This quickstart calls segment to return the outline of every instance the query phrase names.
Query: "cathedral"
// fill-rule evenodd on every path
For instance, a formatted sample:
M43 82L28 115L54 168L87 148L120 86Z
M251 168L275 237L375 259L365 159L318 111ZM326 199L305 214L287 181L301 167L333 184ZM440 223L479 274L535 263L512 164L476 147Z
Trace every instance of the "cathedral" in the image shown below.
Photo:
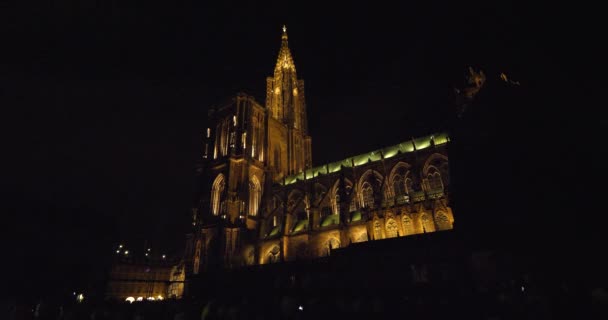
M197 191L192 211L192 232L188 235L184 261L187 277L213 270L328 257L333 251L356 243L453 229L454 218L449 200L449 176L447 148L450 139L446 133L435 133L331 163L313 166L311 149L312 139L308 131L304 81L297 76L295 63L289 48L287 30L283 27L279 52L273 74L266 79L266 97L263 105L248 95L239 93L228 102L209 111L208 127L204 131L202 160L196 170Z

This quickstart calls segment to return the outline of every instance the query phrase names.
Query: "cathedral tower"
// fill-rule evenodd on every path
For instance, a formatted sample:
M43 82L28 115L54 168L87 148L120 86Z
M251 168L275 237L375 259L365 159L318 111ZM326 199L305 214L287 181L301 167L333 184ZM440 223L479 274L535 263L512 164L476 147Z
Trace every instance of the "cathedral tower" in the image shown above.
M300 172L311 167L311 139L307 131L304 82L297 79L295 65L288 46L286 28L283 26L282 41L273 77L267 78L267 94L265 107L249 95L241 93L219 105L210 109L208 116L208 126L204 132L202 160L197 170L198 190L192 210L193 233L188 246L187 273L196 275L199 271L215 267L228 267L240 265L253 258L252 247L244 244L244 239L252 239L258 234L260 222L263 218L263 193L271 187L273 182L279 182L286 176Z
M269 165L274 171L275 182L287 175L300 173L305 169L310 168L312 164L311 149L311 139L308 133L307 127L306 106L304 94L304 81L297 79L296 67L288 45L287 27L283 26L281 45L273 76L267 78L266 108L269 113L269 121L268 126L269 138L268 153Z

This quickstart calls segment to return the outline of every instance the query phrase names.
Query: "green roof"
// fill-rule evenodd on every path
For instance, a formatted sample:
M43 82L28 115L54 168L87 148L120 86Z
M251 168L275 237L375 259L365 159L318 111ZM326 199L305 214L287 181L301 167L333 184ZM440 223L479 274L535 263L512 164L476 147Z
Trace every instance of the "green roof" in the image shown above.
M293 232L298 232L306 229L307 224L308 226L308 221L307 219L305 220L301 220L297 222L293 230Z
M280 228L281 227L277 226L273 228L268 235L268 237L269 237L279 234Z
M425 149L431 146L431 140L433 140L435 145L441 145L450 141L447 133L438 133L410 140L398 144L351 157L346 159L315 167L306 170L297 174L286 177L283 185L288 185L301 180L313 178L321 174L328 174L336 172L340 170L341 166L347 167L358 166L365 164L369 162L374 162L382 159L382 155L386 160L400 153L407 153L414 152L414 150L420 150Z
M339 215L335 214L331 214L324 218L321 224L322 227L324 227L332 225L339 224Z

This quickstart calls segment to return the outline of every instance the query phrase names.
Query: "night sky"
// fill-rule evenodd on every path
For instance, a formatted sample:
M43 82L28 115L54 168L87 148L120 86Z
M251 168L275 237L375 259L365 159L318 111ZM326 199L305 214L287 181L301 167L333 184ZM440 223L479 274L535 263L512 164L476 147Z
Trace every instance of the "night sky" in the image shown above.
M225 1L152 4L117 1L67 1L33 7L16 7L5 11L0 82L4 160L1 182L12 235L6 255L16 262L11 270L28 274L25 285L34 288L60 281L62 290L85 285L90 275L100 272L95 259L106 259L118 242L126 243L133 251L143 250L145 239L156 252L179 252L189 223L193 184L193 166L201 155L201 140L208 108L242 91L264 103L266 77L272 75L280 44L281 25L286 24L299 78L305 80L310 134L313 140L313 162L318 165L443 129L452 109L450 97L453 88L462 86L468 66L480 68L494 81L502 71L524 84L540 86L541 80L565 71L547 43L559 36L534 9L518 5L458 2L400 5L375 3L373 7L352 2L339 6L290 2L266 4Z

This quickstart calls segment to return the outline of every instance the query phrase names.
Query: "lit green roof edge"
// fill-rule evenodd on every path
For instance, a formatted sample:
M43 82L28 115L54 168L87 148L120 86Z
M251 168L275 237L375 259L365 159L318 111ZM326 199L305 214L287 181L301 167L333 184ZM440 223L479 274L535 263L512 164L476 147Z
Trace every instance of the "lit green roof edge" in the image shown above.
M442 145L449 142L449 136L444 132L421 137L410 140L391 146L347 158L346 159L330 163L308 169L298 174L285 177L283 185L293 184L299 180L304 180L304 173L307 179L313 178L321 174L327 174L339 171L342 165L345 167L352 167L354 161L355 167L371 162L381 160L381 152L384 156L384 159L388 159L396 155L401 151L401 153L409 153L414 151L414 143L417 150L422 150L431 146L431 139L433 139L435 145Z

